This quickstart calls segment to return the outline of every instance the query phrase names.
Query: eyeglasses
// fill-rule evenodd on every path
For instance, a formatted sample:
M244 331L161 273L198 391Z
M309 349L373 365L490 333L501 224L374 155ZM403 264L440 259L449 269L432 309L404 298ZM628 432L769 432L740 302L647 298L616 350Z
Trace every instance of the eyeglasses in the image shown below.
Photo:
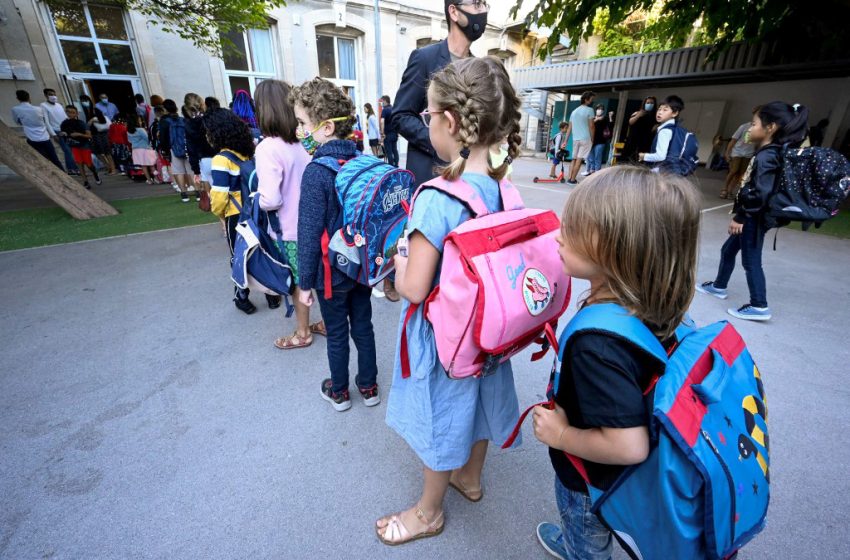
M432 116L434 114L444 113L446 111L431 111L425 110L419 114L422 120L426 127L430 127Z
M472 6L476 11L480 12L482 11L489 12L490 6L486 0L470 0L468 1L463 1L455 2L455 6Z

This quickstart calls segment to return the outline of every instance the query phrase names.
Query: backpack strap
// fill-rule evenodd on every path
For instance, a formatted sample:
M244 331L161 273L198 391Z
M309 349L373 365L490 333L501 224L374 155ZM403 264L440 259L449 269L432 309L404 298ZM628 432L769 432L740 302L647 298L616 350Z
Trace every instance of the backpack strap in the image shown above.
M511 182L503 178L499 183L500 193L504 211L523 209L525 208L524 203L519 192Z
M429 188L440 191L464 204L471 213L473 217L479 217L490 214L490 210L471 185L461 179L450 181L438 176L421 185L417 190L411 200L411 208L413 207L416 199L421 192Z
M345 161L340 161L339 159L329 156L323 156L313 160L313 163L316 163L330 170L335 173L338 173Z

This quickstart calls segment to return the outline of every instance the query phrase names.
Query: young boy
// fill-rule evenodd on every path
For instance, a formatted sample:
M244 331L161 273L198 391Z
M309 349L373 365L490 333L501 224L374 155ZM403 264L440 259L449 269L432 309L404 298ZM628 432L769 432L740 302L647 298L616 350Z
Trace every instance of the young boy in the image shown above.
M653 153L639 153L639 161L655 164L665 161L667 158L669 145L673 137L673 127L677 124L677 120L681 112L684 108L684 103L682 99L675 95L671 95L664 100L660 105L656 114L656 120L659 124L652 146Z
M326 278L322 260L322 238L324 233L331 234L342 226L341 208L335 190L336 173L315 160L327 155L338 161L348 161L357 155L356 145L348 139L352 131L354 107L350 98L340 89L327 80L316 78L292 90L290 97L299 126L297 135L304 147L313 157L302 176L297 235L300 300L306 307L313 304L312 290L316 289L327 333L327 352L331 377L321 382L321 396L339 412L351 408L349 392L349 330L358 352L358 373L354 381L367 407L381 403L378 389L375 339L372 321L371 288L354 282L334 267L330 268L330 278Z
M568 123L566 121L562 121L559 125L559 131L553 139L552 142L552 148L550 151L550 160L552 164L549 176L552 178L556 178L556 168L560 161L559 154L561 150L565 149L568 138L566 131L568 127Z
M100 185L102 182L97 172L92 159L91 142L91 133L86 125L86 123L79 119L77 108L73 105L67 105L65 109L67 119L62 122L60 126L60 134L67 140L71 150L74 161L77 165L84 182L84 186L89 190L91 187L87 178L86 167L90 169L94 177L96 184Z

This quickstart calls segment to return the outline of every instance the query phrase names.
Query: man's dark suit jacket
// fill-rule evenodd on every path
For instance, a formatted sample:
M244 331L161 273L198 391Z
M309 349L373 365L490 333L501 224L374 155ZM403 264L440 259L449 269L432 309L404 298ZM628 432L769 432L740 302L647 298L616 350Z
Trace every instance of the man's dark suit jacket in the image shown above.
M404 72L393 109L393 121L398 131L408 142L407 163L406 167L415 175L417 186L435 176L434 166L440 162L430 142L428 129L424 124L419 114L427 108L427 88L432 74L448 65L451 61L447 40L415 50L411 53L407 67Z

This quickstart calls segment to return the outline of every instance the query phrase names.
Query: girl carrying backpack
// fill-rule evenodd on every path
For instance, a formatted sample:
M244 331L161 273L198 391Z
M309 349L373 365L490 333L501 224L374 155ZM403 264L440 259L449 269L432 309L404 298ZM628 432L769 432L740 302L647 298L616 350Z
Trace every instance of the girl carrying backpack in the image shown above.
M776 100L759 108L754 114L749 133L750 141L759 146L744 176L742 186L736 197L733 210L733 216L728 229L729 237L722 247L720 264L715 280L704 282L696 287L697 291L722 299L728 298L727 288L739 251L746 275L751 300L737 309L731 308L726 311L735 318L757 321L768 321L772 316L766 296L766 281L762 265L762 252L764 239L767 229L764 219L769 199L782 175L783 149L799 147L807 136L808 108L798 104L793 106Z

